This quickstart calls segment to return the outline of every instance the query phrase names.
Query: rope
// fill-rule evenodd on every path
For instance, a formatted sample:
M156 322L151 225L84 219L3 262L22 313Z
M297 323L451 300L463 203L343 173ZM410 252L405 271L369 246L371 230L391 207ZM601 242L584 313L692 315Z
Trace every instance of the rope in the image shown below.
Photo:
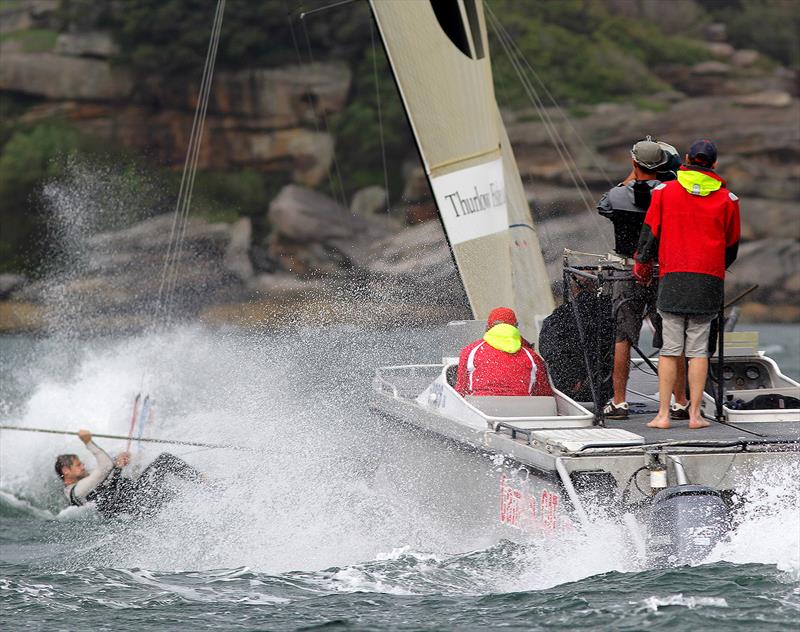
M332 155L333 169L335 172L335 178L331 175L331 171L329 168L329 176L331 180L332 194L343 208L349 208L347 197L345 192L338 159L335 147L335 143L333 143ZM317 116L322 120L324 126L325 132L332 136L331 129L328 119L323 109L317 110L316 105L311 98L309 98L314 116L317 132L320 132ZM303 19L306 14L301 14L300 19L307 49L309 64L315 64L309 35L305 20ZM337 197L337 191L333 186L334 180L338 182L338 187L341 198Z
M187 446L192 446L213 449L230 449L243 451L260 452L264 450L242 446L199 442L180 440L174 440L155 438L140 438L141 442ZM78 432L50 429L25 427L10 425L0 425L0 430L6 430L39 433L63 435L78 436ZM107 434L92 433L92 437L128 441L128 436Z
M486 5L489 21L502 47L521 83L528 99L539 113L546 132L558 154L597 230L606 245L610 245L607 237L601 229L595 212L590 190L577 165L567 145L546 108L543 101L527 76L523 66L523 62L529 71L543 88L564 119L568 120L538 75L527 61L521 51L508 32L503 26L490 7ZM574 127L570 125L571 129L580 140L586 146ZM552 241L547 234L548 243L552 248ZM601 172L608 178L601 168Z
M302 65L304 63L295 31L292 17L292 13L289 8L287 0L284 0L284 4L287 14L287 19L296 56L298 65ZM317 133L321 133L321 129L316 107L310 91L307 91L307 102L312 113L315 129ZM329 166L327 172L328 181L331 194L336 200L338 204L340 201L338 197L334 179L331 167ZM335 146L334 148L334 160L335 158ZM304 12L301 17L307 14Z
M218 0L217 4L196 107L186 156L167 249L162 270L155 311L157 320L161 319L164 326L168 325L171 319L175 291L177 284L179 266L188 224L188 218L194 187L211 86L215 65L223 16L226 0Z
M387 162L385 146L384 131L383 123L379 81L377 66L377 57L374 30L375 32L374 15L370 21L370 35L376 96L376 102L380 136L380 141L384 181L384 185L386 193L386 199L387 215L390 210L390 198L388 176Z

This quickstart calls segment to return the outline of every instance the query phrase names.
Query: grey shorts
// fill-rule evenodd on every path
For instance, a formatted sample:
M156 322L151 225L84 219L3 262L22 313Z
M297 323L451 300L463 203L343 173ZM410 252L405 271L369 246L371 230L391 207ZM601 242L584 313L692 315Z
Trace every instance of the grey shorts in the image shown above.
M670 356L679 356L683 354L688 358L697 357L705 358L709 356L708 346L711 323L715 317L714 313L709 315L691 314L677 314L659 311L663 326L663 344L659 355Z
M655 281L649 286L645 287L634 280L615 282L613 286L613 306L615 317L617 342L628 340L634 345L638 345L641 328L645 317L650 317L652 324L657 327L659 317L656 309L657 285Z

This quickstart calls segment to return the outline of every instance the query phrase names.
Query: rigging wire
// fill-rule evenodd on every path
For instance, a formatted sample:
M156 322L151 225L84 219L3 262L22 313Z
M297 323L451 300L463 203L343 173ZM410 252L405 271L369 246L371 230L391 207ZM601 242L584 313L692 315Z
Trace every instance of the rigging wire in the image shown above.
M519 78L527 95L540 115L546 131L554 146L587 209L591 209L591 205L587 199L585 194L589 189L577 171L577 167L559 131L548 114L541 98L526 75L517 54L513 50L510 36L493 14L489 13L493 28L500 41L507 56Z
M549 89L544 81L527 59L518 44L514 40L508 33L510 43L529 72L537 82L549 101L558 113L563 121L570 129L575 137L587 152L593 164L603 176L609 186L613 186L613 182L603 167L602 162L596 159L594 150L588 145L573 124L570 118L559 104ZM497 18L493 15L501 29L507 32L507 30ZM486 4L488 10L491 12L491 8Z
M288 0L284 0L284 6L286 10L288 24L298 65L304 64L297 36L294 26L292 12L288 4ZM319 118L313 96L310 90L305 94L309 108L312 113L315 130L318 134L322 132L319 121ZM327 168L327 175L329 187L331 194L339 204L335 182L331 166ZM334 144L333 154L334 162L336 157ZM305 15L311 12L307 12L300 15ZM309 45L309 57L310 55L310 43Z
M576 189L599 234L607 247L611 247L607 236L601 228L595 212L591 192L556 124L547 110L541 97L526 73L526 66L529 73L534 76L539 84L544 88L547 95L566 120L566 116L555 101L538 75L527 61L511 36L488 5L486 5L489 21L502 47L521 83L528 99L534 106L541 118L544 128ZM580 140L580 137L570 123L571 127ZM548 241L552 246L552 242L548 237Z
M350 208L345 191L334 142L332 146L332 158L335 175L334 180L338 181L339 191L341 199L338 198L336 190L332 188L332 193L343 208ZM309 98L315 118L315 124L317 121L317 115L322 120L325 131L329 136L333 137L327 115L325 113L324 108L320 108L318 113L316 105L311 98ZM301 14L300 19L307 49L309 63L313 66L314 60L310 37L306 25L306 21L303 19L306 14ZM317 132L321 131L317 123Z
M162 326L167 326L171 319L180 261L187 229L189 213L199 159L199 154L205 123L222 22L226 0L218 0L217 4L199 92L177 200L161 275L155 309L155 321L161 320Z
M380 141L384 182L387 215L390 211L390 197L387 162L382 114L379 79L377 65L377 56L375 40L375 31L374 16L370 17L370 35L374 77L375 85L377 112L380 136Z

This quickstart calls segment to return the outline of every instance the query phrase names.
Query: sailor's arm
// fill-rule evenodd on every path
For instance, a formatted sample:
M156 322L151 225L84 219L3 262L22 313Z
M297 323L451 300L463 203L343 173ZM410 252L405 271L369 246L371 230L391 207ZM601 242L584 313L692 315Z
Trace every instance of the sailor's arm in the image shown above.
M614 210L609 199L609 193L607 192L603 194L596 207L600 215L612 219L615 214Z
M737 257L740 238L740 217L739 198L734 194L729 192L729 196L730 202L728 206L728 215L726 225L726 237L725 264L726 270L733 264Z
M79 436L96 460L96 468L87 476L76 483L72 493L75 498L82 501L98 486L106 479L114 467L114 463L110 456L93 442L90 432L81 430Z

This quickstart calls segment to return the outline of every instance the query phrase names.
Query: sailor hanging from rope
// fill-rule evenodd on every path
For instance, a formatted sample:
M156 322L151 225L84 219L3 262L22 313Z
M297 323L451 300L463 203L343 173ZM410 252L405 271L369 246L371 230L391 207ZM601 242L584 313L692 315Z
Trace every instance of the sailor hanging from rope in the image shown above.
M93 502L99 513L107 517L124 513L142 516L153 515L169 500L175 496L176 489L173 483L178 479L195 482L204 480L200 473L181 459L169 453L163 453L145 468L135 481L123 475L122 469L129 463L129 453L123 452L113 459L93 442L91 433L87 430L80 430L78 436L96 460L96 468L90 473L76 454L63 454L58 456L55 463L56 472L63 482L65 496L71 505L80 506Z

